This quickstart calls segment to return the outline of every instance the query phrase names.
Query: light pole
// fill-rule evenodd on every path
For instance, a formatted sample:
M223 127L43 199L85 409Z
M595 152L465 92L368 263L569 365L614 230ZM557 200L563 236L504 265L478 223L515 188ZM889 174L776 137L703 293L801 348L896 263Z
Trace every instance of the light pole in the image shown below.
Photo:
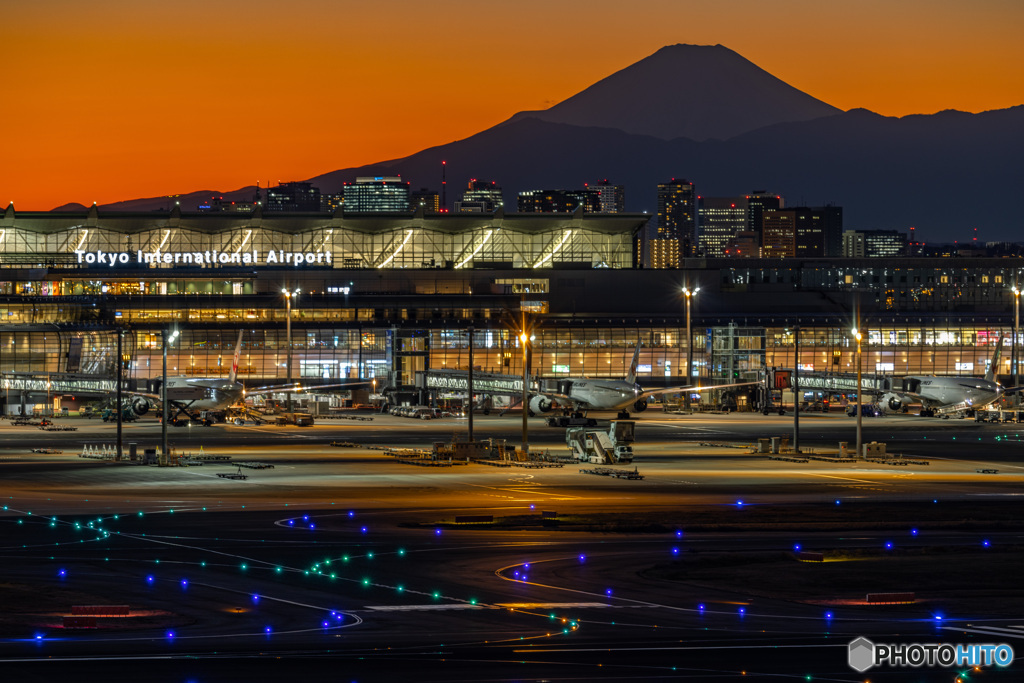
M528 359L527 346L529 339L525 327L525 314L523 320L523 327L519 338L523 349L523 376L522 399L522 449L527 458L529 453L528 446L528 416L529 412L528 395Z
M473 355L473 348L474 326L469 326L467 331L468 337L468 362L467 381L468 415L468 439L470 443L474 442L474 406L473 367L474 360Z
M798 325L793 327L794 335L794 343L795 357L793 378L794 400L794 424L793 428L794 436L793 443L794 453L800 453L799 431L800 392L799 387L800 351L800 327Z
M697 287L691 289L685 286L681 289L685 297L686 305L686 334L687 338L686 365L686 378L684 386L689 386L692 381L692 343L691 320L691 302L701 288ZM684 396L684 405L686 409L690 409L690 393L688 389Z
M1020 310L1020 297L1024 290L1015 285L1012 289L1014 295L1015 313L1012 341L1011 360L1012 366L1011 370L1012 374L1012 386L1018 387L1018 346L1019 332ZM1018 401L1016 393L1014 396L1014 404ZM993 368L994 375L998 373L996 368Z
M856 327L852 330L857 342L857 398L856 409L857 413L856 432L856 457L859 459L863 457L862 436L862 393L861 389L862 385L862 334Z
M292 301L293 297L297 297L301 290L298 288L292 290L285 288L281 290L286 300L286 345L287 349L286 364L286 371L287 373L286 384L291 386L292 380L292 354L291 331L291 319ZM287 412L292 413L292 394L291 387L288 385L286 394L287 404Z
M123 405L122 400L124 362L123 349L124 329L119 329L117 335L117 362L116 377L117 381L116 392L116 447L115 460L120 461L122 457L123 437L122 431L123 419Z
M169 417L167 360L168 350L168 344L173 343L179 334L177 329L168 335L168 329L161 330L162 346L162 372L161 395L162 410L161 431L161 452L162 458L166 459L169 455L168 438L168 423Z

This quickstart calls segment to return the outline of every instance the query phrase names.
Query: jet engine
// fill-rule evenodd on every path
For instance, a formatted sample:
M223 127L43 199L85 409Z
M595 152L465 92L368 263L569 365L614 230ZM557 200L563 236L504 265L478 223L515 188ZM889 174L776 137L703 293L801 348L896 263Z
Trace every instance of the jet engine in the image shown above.
M646 410L648 406L646 399L640 399L633 404L633 411L638 413Z
M904 406L903 401L899 395L890 393L883 396L880 403L889 410L894 411L899 411Z
M147 399L143 397L137 397L130 402L130 409L138 416L145 415L149 410L150 405Z
M551 411L554 406L552 401L541 395L537 395L530 399L529 404L529 410L531 415L540 414Z

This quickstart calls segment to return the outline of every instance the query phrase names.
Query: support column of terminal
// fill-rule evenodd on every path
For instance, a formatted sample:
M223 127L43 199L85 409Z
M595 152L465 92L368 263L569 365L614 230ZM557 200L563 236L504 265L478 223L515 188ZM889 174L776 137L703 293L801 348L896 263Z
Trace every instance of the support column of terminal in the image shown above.
M122 396L123 384L123 368L124 364L123 351L123 329L119 329L117 333L116 405L116 445L115 460L119 461L122 459L123 439L122 429L123 417L123 400Z
M468 419L468 441L474 442L474 410L473 367L474 360L473 355L473 346L474 326L468 327L468 358L469 364L467 376Z

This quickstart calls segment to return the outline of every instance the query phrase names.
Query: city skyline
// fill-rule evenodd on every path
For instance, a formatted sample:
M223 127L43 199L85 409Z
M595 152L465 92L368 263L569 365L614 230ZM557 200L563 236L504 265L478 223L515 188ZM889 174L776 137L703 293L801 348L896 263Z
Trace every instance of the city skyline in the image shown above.
M8 98L20 105L9 109L1 187L20 210L48 210L69 202L102 204L139 197L200 190L227 191L252 184L304 179L332 170L396 158L471 135L524 110L545 109L670 43L723 44L795 87L841 109L862 107L890 116L953 109L975 112L1018 105L1024 79L1024 50L1011 34L1024 9L1007 1L978 3L966 17L953 3L930 3L923 22L920 2L892 8L879 3L824 8L806 2L734 3L727 11L702 2L669 12L668 21L654 4L557 4L537 23L536 4L517 4L514 11L450 1L428 12L409 4L396 8L405 21L371 8L305 1L284 12L269 3L178 3L172 8L108 2L83 6L62 1L10 8ZM802 32L799 48L779 47L779 31Z

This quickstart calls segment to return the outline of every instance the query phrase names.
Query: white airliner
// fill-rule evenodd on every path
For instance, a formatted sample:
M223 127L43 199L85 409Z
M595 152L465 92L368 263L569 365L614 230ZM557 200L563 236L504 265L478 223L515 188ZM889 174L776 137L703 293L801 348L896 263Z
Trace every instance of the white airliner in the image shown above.
M990 364L984 378L943 376L904 376L899 386L893 386L882 394L880 402L882 408L896 411L902 409L906 403L917 402L922 405L921 416L944 415L983 408L992 404L1005 396L1022 390L1022 388L1004 388L996 380L995 374L1001 350L1001 339L996 347Z
M194 377L176 376L167 378L167 401L174 411L169 420L169 424L182 424L177 417L183 413L193 420L199 420L203 411L220 411L238 403L246 396L302 391L303 387L298 383L262 387L246 390L243 384L236 379L244 330L240 331L235 348L231 368L227 377ZM130 396L122 412L130 420L147 413L151 405L160 406L163 399L162 390L155 393L128 392ZM340 386L336 385L316 385L317 389Z
M538 386L536 393L529 401L528 408L531 415L546 413L561 407L569 408L578 415L591 410L600 411L619 411L619 418L628 419L629 411L642 412L647 408L647 397L662 394L686 392L697 393L702 391L754 384L749 382L709 386L689 385L645 390L635 381L641 344L637 344L628 375L623 379L605 379L571 378L548 381L557 383L558 391L544 391Z

